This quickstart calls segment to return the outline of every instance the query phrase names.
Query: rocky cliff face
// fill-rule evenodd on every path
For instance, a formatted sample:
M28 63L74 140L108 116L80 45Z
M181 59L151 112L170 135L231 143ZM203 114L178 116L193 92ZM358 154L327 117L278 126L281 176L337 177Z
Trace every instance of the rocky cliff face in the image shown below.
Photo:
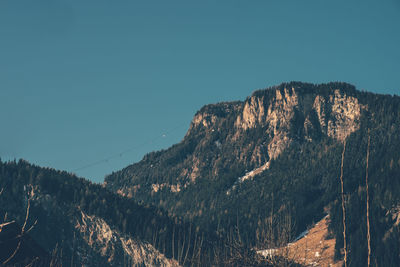
M304 134L296 137L312 141L311 133L313 132L318 135L325 135L343 142L351 133L359 129L359 124L362 110L366 107L359 104L357 98L348 95L338 89L334 89L329 95L323 96L316 91L308 92L297 92L295 87L289 88L285 87L282 89L276 89L272 91L272 96L268 99L264 96L252 96L245 102L242 113L237 117L235 125L238 129L243 130L259 127L265 127L265 134L269 136L273 136L268 145L268 155L270 159L274 159L278 157L281 152L290 145L293 139L290 135L291 129L295 128ZM293 125L293 119L300 114L300 119L304 125ZM316 113L318 120L313 120ZM237 136L241 136L239 130Z
M124 235L113 229L101 218L94 216L90 216L81 211L75 220L75 224L74 226L77 231L79 239L85 242L91 249L105 258L110 265L117 266L125 265L128 266L159 266L168 267L179 266L179 264L174 260L167 259L166 257L149 244L136 240L131 237ZM90 262L85 263L90 265Z
M222 103L205 106L194 117L184 140L178 147L190 142L192 152L182 156L181 161L176 162L177 170L169 181L164 181L161 177L148 185L149 189L155 194L162 189L176 193L196 182L199 178L207 176L218 177L221 173L221 163L229 161L240 165L245 172L238 176L245 180L267 169L268 162L277 158L286 149L294 143L311 142L315 139L330 138L342 143L349 135L359 129L362 113L367 109L366 105L360 104L358 99L354 95L354 88L348 84L336 83L320 86L298 83L290 83L264 90L257 91L243 102ZM110 186L117 186L120 193L132 196L137 192L137 185L147 186L136 181L137 173L130 166L117 175L134 181L129 184L119 184L118 179L107 178L106 183ZM205 157L203 151L213 151ZM186 153L187 149L178 153ZM252 174L248 175L253 170Z

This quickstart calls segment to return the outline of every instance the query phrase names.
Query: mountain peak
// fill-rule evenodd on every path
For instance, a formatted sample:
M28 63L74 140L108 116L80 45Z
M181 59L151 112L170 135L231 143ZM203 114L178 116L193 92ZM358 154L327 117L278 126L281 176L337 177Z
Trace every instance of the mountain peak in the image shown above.
M344 82L333 82L317 84L303 82L297 81L293 81L289 82L285 82L278 85L272 86L265 89L260 89L253 92L251 96L258 96L268 94L269 91L274 91L278 90L283 91L286 89L295 89L297 92L302 93L318 92L321 94L325 94L337 89L345 91L349 94L357 91L355 86L351 84Z

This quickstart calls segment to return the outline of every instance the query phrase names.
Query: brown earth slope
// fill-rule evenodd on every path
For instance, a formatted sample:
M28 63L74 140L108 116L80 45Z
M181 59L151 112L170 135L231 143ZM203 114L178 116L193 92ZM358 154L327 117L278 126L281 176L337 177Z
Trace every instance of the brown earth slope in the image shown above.
M307 266L316 266L327 267L329 266L338 267L342 266L342 261L334 262L334 249L336 240L333 238L329 238L328 230L329 220L329 216L326 216L310 229L306 233L306 234L296 241L291 243L285 247L277 249L269 249L258 252L265 256L280 255L300 264Z

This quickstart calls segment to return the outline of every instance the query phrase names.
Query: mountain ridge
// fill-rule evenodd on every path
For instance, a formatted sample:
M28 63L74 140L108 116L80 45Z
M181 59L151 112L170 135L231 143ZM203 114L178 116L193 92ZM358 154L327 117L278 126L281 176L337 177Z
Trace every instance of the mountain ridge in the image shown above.
M191 135L195 135L200 131L220 131L222 127L228 127L237 130L230 137L229 141L234 142L242 132L252 128L268 126L267 134L271 136L271 142L267 144L268 155L263 155L258 151L253 151L252 161L257 163L259 167L265 164L270 159L274 159L289 145L293 138L289 138L288 134L292 121L298 119L294 116L301 116L295 108L299 105L306 113L314 110L316 114L303 115L304 125L304 130L310 140L313 130L323 131L327 135L343 141L350 133L355 131L362 112L366 107L358 104L357 99L353 96L356 92L355 86L345 83L331 83L318 85L296 82L291 82L256 91L244 101L223 102L206 105L196 112L182 143L186 138L190 142ZM188 175L193 183L198 175L197 159L193 159L194 166ZM332 122L327 118L327 112L334 113L336 121ZM321 93L331 93L330 99L321 98ZM326 108L327 102L334 102L331 110ZM108 175L105 179L106 184L113 182ZM215 140L216 146L221 147L220 140ZM310 97L315 97L314 103L310 103ZM317 118L319 125L312 125ZM175 191L183 185L175 185ZM276 107L271 107L274 101ZM194 147L188 146L189 151ZM230 115L230 121L226 119ZM343 103L349 104L345 107ZM279 128L284 128L282 132ZM268 101L271 103L263 103Z

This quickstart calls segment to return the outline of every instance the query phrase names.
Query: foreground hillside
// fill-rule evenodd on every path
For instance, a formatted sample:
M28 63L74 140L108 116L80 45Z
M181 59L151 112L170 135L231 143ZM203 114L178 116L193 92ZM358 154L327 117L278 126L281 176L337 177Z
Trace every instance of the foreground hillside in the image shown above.
M16 230L12 230L13 235L1 235L0 243L7 248L8 253L2 253L1 263L7 263L13 266L25 266L32 263L36 266L133 266L178 266L177 261L166 257L165 253L171 256L170 243L172 229L186 230L184 225L176 224L161 211L148 207L141 206L130 200L126 200L108 191L102 187L64 172L47 169L31 165L23 161L18 162L0 163L0 216L4 225L15 222L21 227ZM10 261L6 261L14 251L18 253ZM19 250L19 241L27 248ZM9 231L6 227L2 228L3 232ZM40 254L36 253L36 248L40 248ZM25 241L26 237L33 241ZM157 249L164 249L162 253Z
M357 91L353 86L343 83L333 83L317 85L294 82L256 91L244 101L214 104L205 106L196 114L184 139L169 149L148 154L139 162L109 176L105 180L105 186L118 194L166 209L171 216L181 216L222 236L228 236L231 232L239 229L244 243L256 248L279 247L291 241L302 231L328 214L331 218L330 233L336 240L335 259L343 259L343 233L340 183L341 159L345 141L346 145L343 168L344 190L347 226L348 262L351 266L366 266L367 255L366 226L366 157L368 135L370 139L369 180L372 263L381 266L400 266L399 245L400 163L400 98L396 96L380 95Z

